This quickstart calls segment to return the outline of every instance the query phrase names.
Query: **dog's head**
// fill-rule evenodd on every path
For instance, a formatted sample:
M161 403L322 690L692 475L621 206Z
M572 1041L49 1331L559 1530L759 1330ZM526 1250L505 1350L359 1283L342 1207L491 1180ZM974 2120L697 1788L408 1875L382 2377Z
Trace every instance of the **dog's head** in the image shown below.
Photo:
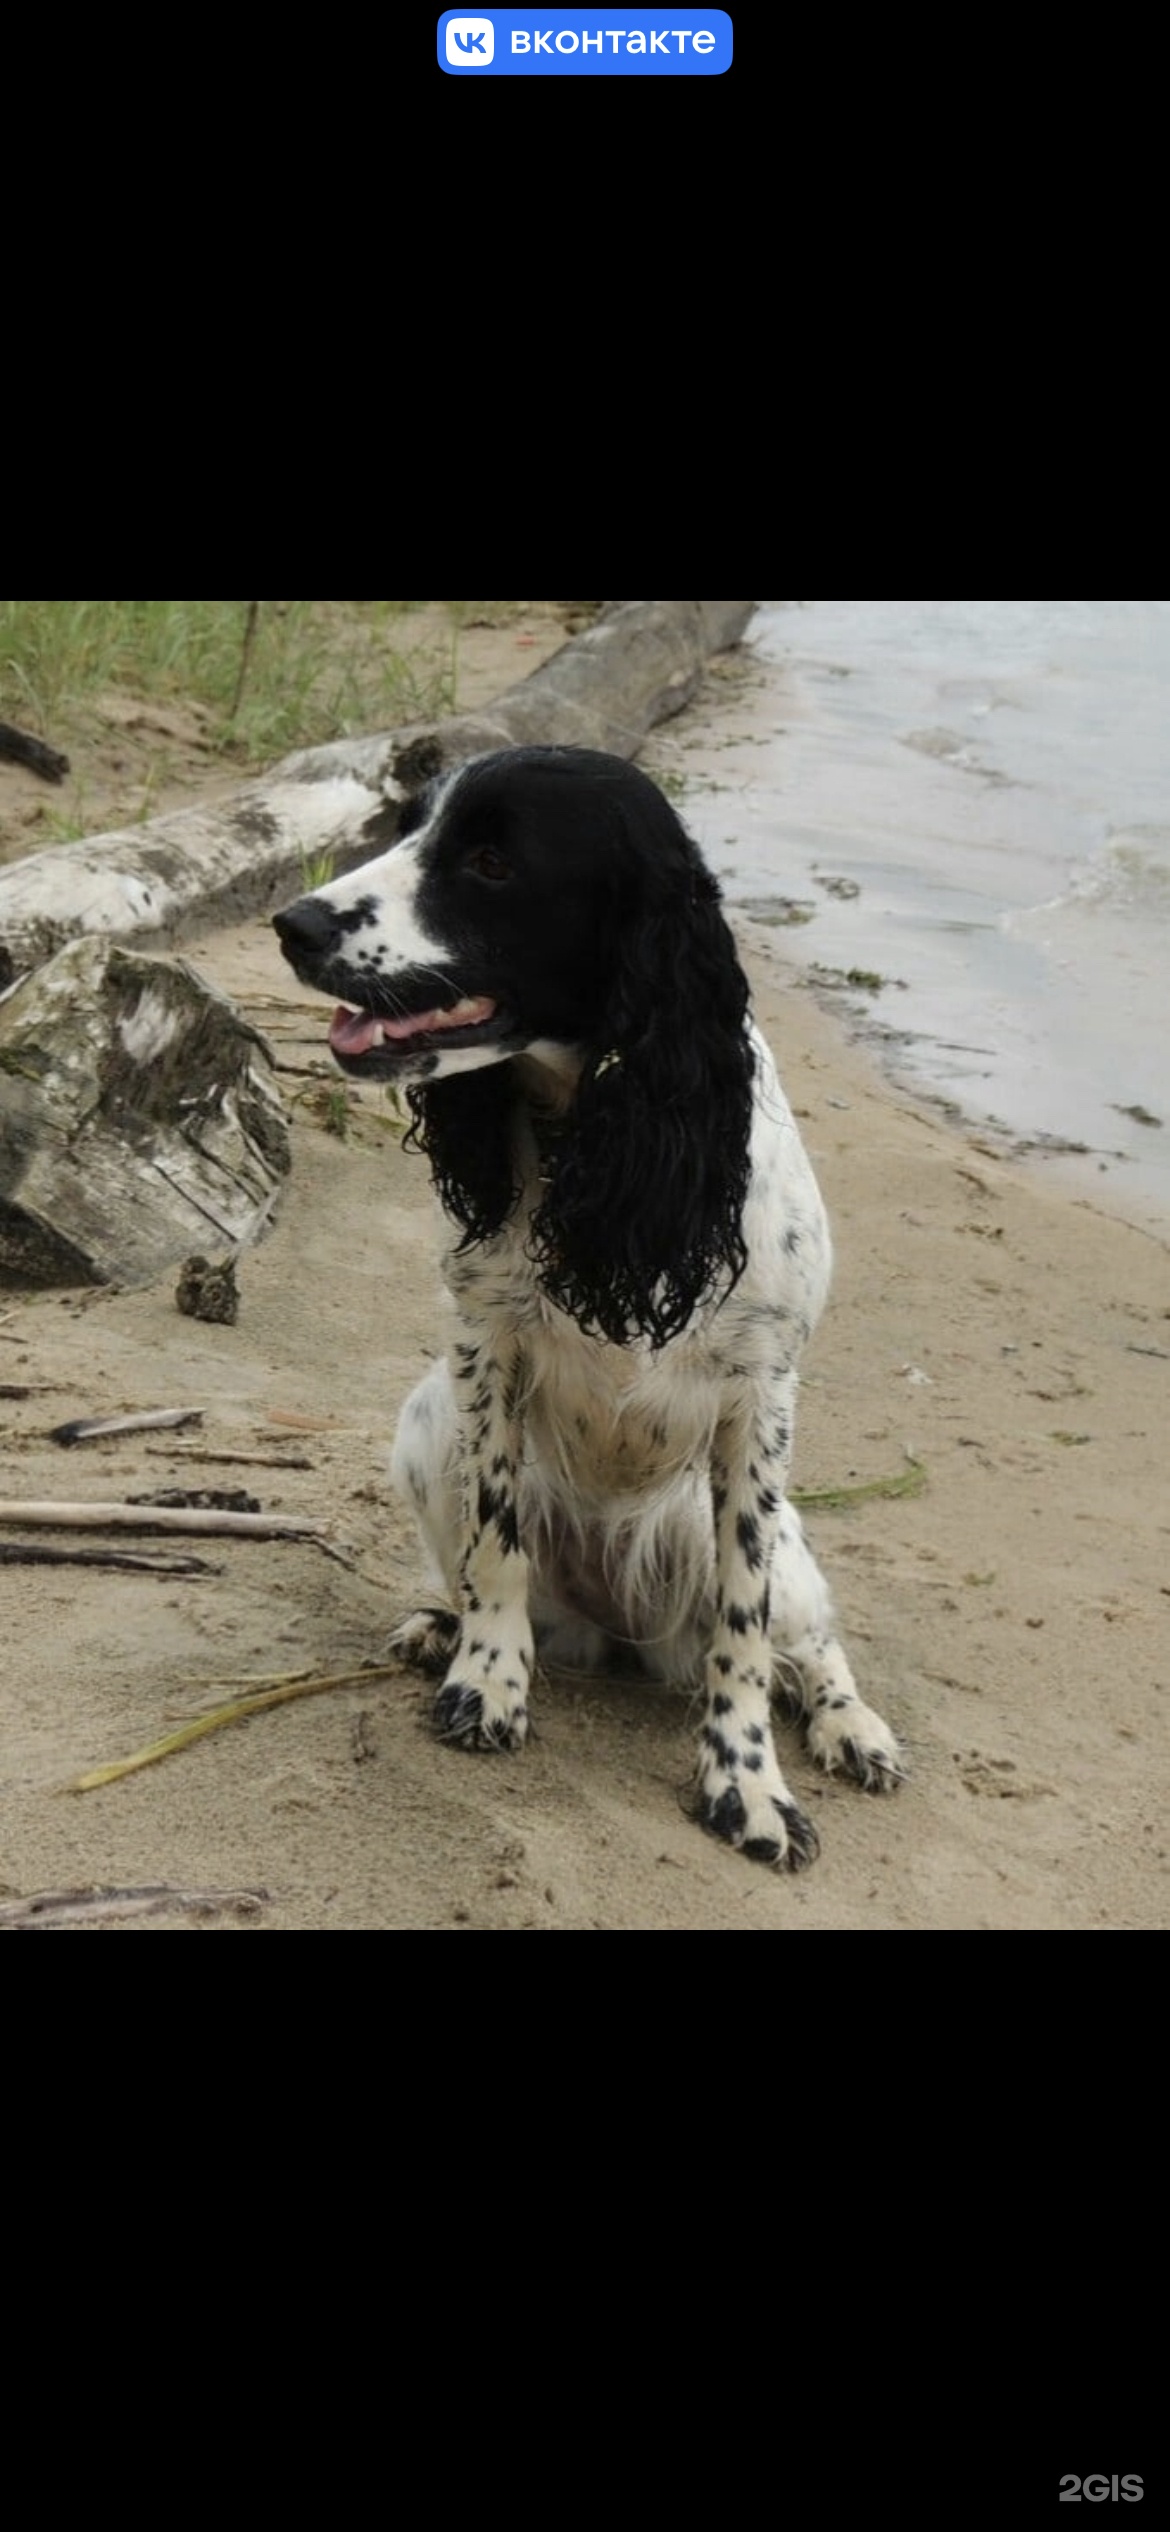
M417 1084L502 1061L539 1043L586 1047L602 1021L631 803L643 813L669 812L652 782L623 761L594 751L552 747L513 750L477 759L441 778L407 804L393 849L349 875L307 894L274 918L284 953L302 981L339 1001L328 1039L339 1065L354 1076Z
M405 1084L414 1138L427 1152L441 1201L472 1246L499 1233L521 1197L514 1141L516 1086L500 1068L526 1051L572 1086L563 1126L541 1172L542 1193L527 1234L543 1290L587 1326L622 1344L638 1331L663 1344L724 1277L741 1274L754 1064L747 1023L747 988L713 877L667 799L639 769L599 751L524 747L473 760L409 804L395 848L343 879L316 890L275 918L285 955L302 981L338 998L329 1044L347 1073Z

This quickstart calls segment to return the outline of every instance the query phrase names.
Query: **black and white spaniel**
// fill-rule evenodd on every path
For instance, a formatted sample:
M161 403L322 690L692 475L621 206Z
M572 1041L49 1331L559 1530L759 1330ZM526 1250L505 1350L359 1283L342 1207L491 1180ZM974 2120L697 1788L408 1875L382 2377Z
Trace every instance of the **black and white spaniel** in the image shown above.
M904 1771L894 1734L857 1695L818 1568L786 1496L800 1355L827 1295L831 1252L822 1201L767 1047L750 1020L747 987L712 877L665 797L635 766L590 750L538 746L488 755L446 776L408 807L395 848L275 917L285 955L302 981L339 999L328 1042L345 1072L403 1086L453 1236L442 1270L458 1316L449 1350L401 1410L394 1477L416 1512L446 1605L419 1610L392 1639L405 1658L443 1677L434 1712L442 1737L476 1750L518 1750L527 1734L535 1646L551 1665L596 1669L622 1647L651 1673L705 1689L695 1809L702 1825L751 1857L797 1870L816 1856L816 1832L791 1795L774 1749L769 1703L776 1670L803 1713L813 1758L876 1791L895 1787Z

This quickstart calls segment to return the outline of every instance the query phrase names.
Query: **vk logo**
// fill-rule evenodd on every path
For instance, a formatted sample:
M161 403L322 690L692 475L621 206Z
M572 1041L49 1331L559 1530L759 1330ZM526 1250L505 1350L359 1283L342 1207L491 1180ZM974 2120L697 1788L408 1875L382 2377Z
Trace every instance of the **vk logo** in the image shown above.
M461 16L450 19L446 27L446 58L449 65L459 68L485 67L492 62L494 54L494 27L491 19L483 17Z

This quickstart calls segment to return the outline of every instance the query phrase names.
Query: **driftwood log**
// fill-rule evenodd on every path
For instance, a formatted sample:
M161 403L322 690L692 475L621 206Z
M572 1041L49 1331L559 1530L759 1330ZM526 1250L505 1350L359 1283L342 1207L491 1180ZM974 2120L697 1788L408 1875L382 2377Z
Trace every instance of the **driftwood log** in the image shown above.
M290 1163L287 1128L267 1049L229 1003L181 960L150 958L106 940L75 941L28 977L0 1005L0 1270L29 1282L145 1283L198 1248L234 1248L255 1238L265 1226Z
M709 657L741 638L755 602L634 601L611 603L599 620L478 717L463 716L301 752L219 802L173 812L140 825L43 851L0 872L0 986L80 934L149 935L169 943L216 918L265 909L302 886L304 866L329 854L339 874L393 842L402 799L436 771L487 749L522 743L569 743L634 755L652 726L683 708L695 691Z
M76 1529L133 1529L156 1532L190 1532L251 1538L311 1540L322 1545L322 1524L293 1516L237 1513L112 1502L59 1502L2 1498L0 1502L0 1522L19 1527L56 1527Z

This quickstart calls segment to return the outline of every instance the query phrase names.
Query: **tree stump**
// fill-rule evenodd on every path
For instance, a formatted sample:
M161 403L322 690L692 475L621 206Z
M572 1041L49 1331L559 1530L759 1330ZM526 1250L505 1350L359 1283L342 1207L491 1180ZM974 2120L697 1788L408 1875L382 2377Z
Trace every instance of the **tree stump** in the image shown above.
M272 1211L291 1156L284 1113L265 1042L184 960L150 958L103 939L73 942L34 972L0 1006L0 1277L27 1282L146 1283L198 1250L230 1250L258 1237Z

